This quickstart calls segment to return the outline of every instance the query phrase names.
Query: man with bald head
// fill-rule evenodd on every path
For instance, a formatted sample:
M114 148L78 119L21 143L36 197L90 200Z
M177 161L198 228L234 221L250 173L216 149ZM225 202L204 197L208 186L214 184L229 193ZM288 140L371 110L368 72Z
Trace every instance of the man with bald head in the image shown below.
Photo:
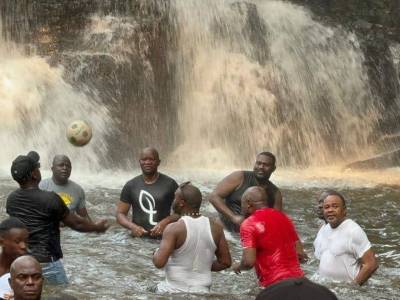
M69 179L71 173L72 167L71 162L68 156L64 155L56 155L53 159L51 170L52 170L52 177L42 180L39 185L40 189L57 193L61 198L67 206L71 212L75 212L82 217L91 220L89 216L86 208L85 199L85 193L83 189L80 185Z
M116 219L120 225L130 230L132 236L137 237L147 236L155 238L161 236L164 229L168 224L177 220L178 216L174 215L170 216L171 207L174 197L174 193L178 186L175 180L157 171L161 161L157 150L149 147L142 150L140 155L139 162L142 172L141 174L128 181L123 188L121 193L120 200L117 205ZM132 206L132 220L129 220L128 213Z
M40 264L34 257L30 256L21 256L12 263L10 270L10 277L9 282L12 289L14 293L14 300L37 300L41 299L41 297L43 282L42 270Z
M167 226L163 234L162 240L159 249L153 254L153 262L156 267L165 269L166 280L157 285L157 292L179 293L182 292L196 292L198 293L209 292L212 281L211 271L220 271L230 267L231 263L231 258L228 245L224 235L223 227L219 224L204 216L199 212L202 200L202 196L199 189L188 182L180 185L176 191L173 206L174 211L181 216L180 220Z
M260 286L267 287L285 280L296 278L302 278L304 275L299 263L299 258L304 257L304 253L293 223L283 212L267 207L267 194L264 188L260 187L250 187L243 193L241 204L242 213L246 218L240 226L240 234L243 251L241 262L235 264L233 268L236 273L255 267Z

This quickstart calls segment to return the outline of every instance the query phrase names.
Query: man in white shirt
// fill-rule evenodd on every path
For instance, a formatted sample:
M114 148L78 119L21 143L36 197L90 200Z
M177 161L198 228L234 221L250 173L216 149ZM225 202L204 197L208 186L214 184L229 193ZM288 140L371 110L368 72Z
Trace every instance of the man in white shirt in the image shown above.
M340 194L334 191L329 191L326 196L323 203L323 213L327 224L321 227L314 242L315 254L316 258L320 260L320 263L318 272L320 276L340 281L348 281L361 285L366 282L371 275L375 272L378 266L374 251L371 248L371 244L362 228L356 223L350 219L346 219L346 205L344 197Z

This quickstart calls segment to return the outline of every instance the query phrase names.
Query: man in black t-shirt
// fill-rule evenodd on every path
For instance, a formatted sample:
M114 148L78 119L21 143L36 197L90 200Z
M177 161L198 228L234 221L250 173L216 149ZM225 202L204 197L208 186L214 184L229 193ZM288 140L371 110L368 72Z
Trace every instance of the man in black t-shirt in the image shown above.
M226 229L238 232L240 225L244 219L241 213L241 198L246 189L253 186L258 186L262 187L266 190L268 197L268 201L267 206L278 210L282 210L282 196L280 191L269 179L271 175L276 169L276 158L271 152L262 152L257 155L253 171L236 171L232 173L219 182L214 190L211 194L209 200L210 202L220 214L220 219L224 224Z
M63 201L56 193L40 190L38 186L41 179L39 156L36 152L32 151L25 155L20 155L13 162L11 168L11 172L13 179L19 183L20 187L8 196L6 206L6 210L9 215L17 218L25 224L29 232L29 248L33 256L42 264L43 274L49 283L56 284L66 284L68 282L63 265L60 259L63 257L60 242L60 221L75 230L85 232L104 232L109 227L105 219L94 224L75 214L71 213Z
M161 236L164 229L169 223L176 221L179 217L176 215L170 215L171 207L174 198L174 194L178 186L175 180L157 171L160 163L159 155L156 149L152 148L146 148L142 150L139 161L142 172L142 174L132 179L126 183L122 190L119 203L118 201L116 218L118 223L129 230L134 237L140 237L147 234L151 237L156 237ZM128 213L132 206L132 222L128 218Z

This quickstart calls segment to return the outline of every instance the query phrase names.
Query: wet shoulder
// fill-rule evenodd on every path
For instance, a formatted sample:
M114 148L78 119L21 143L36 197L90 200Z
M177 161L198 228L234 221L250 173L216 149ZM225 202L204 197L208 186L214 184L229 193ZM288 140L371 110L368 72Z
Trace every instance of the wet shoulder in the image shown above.
M255 176L253 171L245 170L239 172L243 173L242 174L242 185L250 186L254 186L257 185L256 177Z

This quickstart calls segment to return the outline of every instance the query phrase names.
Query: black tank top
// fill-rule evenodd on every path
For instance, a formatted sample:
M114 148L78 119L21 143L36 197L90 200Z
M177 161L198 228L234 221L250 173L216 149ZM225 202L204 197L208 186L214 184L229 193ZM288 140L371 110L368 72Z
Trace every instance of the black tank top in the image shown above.
M258 184L253 171L243 171L243 181L240 187L232 193L225 198L225 203L227 207L237 214L241 214L241 198L246 189L253 186L257 186ZM279 190L272 182L268 181L266 188L268 199L267 203L268 207L273 208L275 203L275 197L278 190Z

